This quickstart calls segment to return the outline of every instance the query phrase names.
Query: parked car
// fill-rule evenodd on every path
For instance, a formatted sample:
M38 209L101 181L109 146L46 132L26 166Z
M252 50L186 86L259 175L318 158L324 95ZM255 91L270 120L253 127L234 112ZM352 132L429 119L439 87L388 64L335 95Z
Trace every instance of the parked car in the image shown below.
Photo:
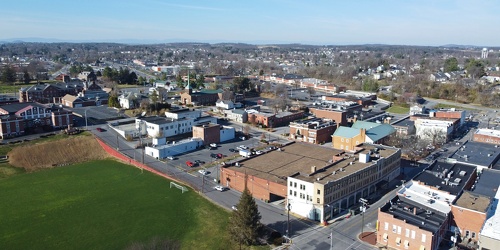
M229 151L232 152L236 152L238 150L233 149L235 148L230 148Z
M233 205L231 208L231 209L236 210L238 210L236 206L237 205Z
M99 127L97 127L96 130L100 132L103 132L105 130Z
M213 188L221 192L222 192L226 190L228 190L228 188L223 186L216 186Z
M247 148L249 147L242 145L240 145L238 148L238 149L243 150L249 149Z
M199 165L205 164L205 162L200 160L195 160L195 163Z
M264 154L262 153L264 152L259 150L254 153L257 155L259 155Z
M216 159L217 158L217 154L213 153L209 155L211 156L209 157Z
M197 171L199 172L199 173L203 175L208 175L211 173L209 171L202 169Z
M217 144L216 143L212 143L211 142L210 147L215 148L217 147Z
M242 140L246 140L246 138L247 137L243 136L238 137Z
M196 165L194 163L190 161L186 161L186 165L189 167L193 167Z
M176 159L172 156L167 156L167 159L169 160L173 160Z
M218 159L224 158L222 157L224 156L220 153L219 153L216 155Z

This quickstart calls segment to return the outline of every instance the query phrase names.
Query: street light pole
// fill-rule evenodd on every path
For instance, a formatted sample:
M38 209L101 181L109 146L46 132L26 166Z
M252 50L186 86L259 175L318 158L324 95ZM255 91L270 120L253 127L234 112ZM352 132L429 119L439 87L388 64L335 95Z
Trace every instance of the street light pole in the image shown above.
M359 201L362 203L362 204L360 208L362 215L361 233L361 238L363 238L364 221L364 216L366 209L367 200L362 198L361 197Z
M288 199L287 210L287 237L290 238L290 221L289 216L291 208L291 205L289 200Z
M88 130L88 125L87 114L87 110L86 108L84 112L85 114L85 120L86 130Z

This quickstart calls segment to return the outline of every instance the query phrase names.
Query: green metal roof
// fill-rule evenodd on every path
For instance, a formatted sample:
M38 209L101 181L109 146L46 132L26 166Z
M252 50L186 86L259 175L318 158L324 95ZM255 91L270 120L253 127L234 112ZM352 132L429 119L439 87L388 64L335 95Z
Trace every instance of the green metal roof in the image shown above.
M360 129L357 129L343 126L339 126L335 131L333 135L335 136L339 136L347 138L352 138L360 134Z
M368 132L368 130L379 126L383 124L378 123L363 121L356 121L352 126L352 128L361 129L366 129Z
M390 135L396 131L391 125L387 124L379 124L379 126L366 130L366 136L370 138L373 142L375 142L381 139Z

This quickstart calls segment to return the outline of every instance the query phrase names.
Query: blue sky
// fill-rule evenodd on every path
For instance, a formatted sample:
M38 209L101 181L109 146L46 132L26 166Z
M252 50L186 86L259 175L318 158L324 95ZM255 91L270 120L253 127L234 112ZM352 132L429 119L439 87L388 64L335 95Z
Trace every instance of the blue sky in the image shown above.
M37 37L76 41L115 41L119 40L164 41L171 40L217 42L275 43L295 43L337 45L360 44L441 45L452 44L488 46L498 46L500 41L500 1L496 0L336 0L200 0L171 1L167 0L86 0L82 1L62 0L17 0L3 2L0 9L0 39L23 38Z

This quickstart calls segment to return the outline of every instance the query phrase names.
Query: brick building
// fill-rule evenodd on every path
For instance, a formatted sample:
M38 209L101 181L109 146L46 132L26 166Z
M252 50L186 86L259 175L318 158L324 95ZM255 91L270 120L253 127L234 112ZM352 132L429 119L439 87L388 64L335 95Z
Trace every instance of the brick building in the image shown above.
M464 192L451 207L451 210L453 221L458 230L458 233L461 237L461 242L467 243L467 245L475 244L476 246L479 239L479 234L487 217L487 213L491 204L491 197L473 193L469 191L464 191Z
M474 133L473 137L473 141L478 142L494 144L496 145L500 145L500 130L486 129L477 129Z
M317 144L329 142L333 139L331 137L338 125L333 122L328 120L324 120L320 118L312 118L310 119L302 120L290 123L290 138L296 140Z
M249 112L247 116L248 116L248 122L253 124L262 125L269 128L286 125L291 122L300 119L305 115L303 111L296 112L281 112L276 114L263 112Z
M73 116L72 112L63 109L54 105L47 106L37 103L31 103L26 102L22 103L17 103L0 106L0 119L1 129L0 134L1 138L13 137L25 134L27 132L37 132L37 130L51 130L55 128L62 128L72 124L73 122Z
M193 126L192 134L193 132L193 137L201 138L203 140L204 144L204 145L208 145L212 143L219 143L220 141L220 132L221 126L218 124L205 124L201 125Z
M46 103L50 103L54 102L54 98L59 98L65 96L65 94L76 95L84 89L83 83L79 81L75 81L67 83L43 84L38 84L30 86L31 87L21 88L19 92L19 102L31 102Z
M397 194L397 196L380 208L378 212L378 221L377 242L379 246L384 246L393 249L421 249L431 250L438 249L440 244L446 237L450 237L449 231L451 222L451 205L463 191L471 188L474 184L477 177L476 167L457 163L438 162L431 165L426 169L420 173L412 180L404 184Z
M328 119L333 121L338 124L343 126L347 125L347 118L348 112L345 110L332 109L322 108L317 108L309 107L309 112L313 114L315 117L320 118Z

